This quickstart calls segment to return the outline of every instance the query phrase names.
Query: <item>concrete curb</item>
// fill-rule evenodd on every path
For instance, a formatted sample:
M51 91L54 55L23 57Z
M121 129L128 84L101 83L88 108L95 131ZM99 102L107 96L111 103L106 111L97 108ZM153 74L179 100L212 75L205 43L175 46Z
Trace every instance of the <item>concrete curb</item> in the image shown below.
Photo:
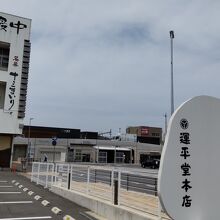
M159 218L154 216L148 215L142 215L138 213L132 212L132 211L125 208L119 207L105 202L94 198L92 197L83 195L77 192L75 192L59 188L60 187L52 186L51 191L61 196L86 208L107 219L122 220L155 220Z

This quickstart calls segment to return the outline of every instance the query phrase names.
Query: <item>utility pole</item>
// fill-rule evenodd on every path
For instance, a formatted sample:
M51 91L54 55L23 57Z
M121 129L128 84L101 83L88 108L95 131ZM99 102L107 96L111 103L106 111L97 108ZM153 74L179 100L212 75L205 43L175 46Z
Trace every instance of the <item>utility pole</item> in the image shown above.
M167 114L165 112L165 135L167 132Z
M167 133L167 113L165 113L164 115L165 121L165 125L164 136L164 140L165 142L165 138Z
M98 133L98 135L105 137L103 135L105 134L109 134L110 140L112 136L112 129L110 129L110 130L106 132Z
M28 144L26 156L26 158L27 162L30 156L30 152L31 148L30 150L31 146L30 140L31 128L31 121L35 118L30 118L29 120L28 135Z
M173 77L173 43L174 35L174 31L170 31L170 35L171 47L171 117L174 111L174 92Z

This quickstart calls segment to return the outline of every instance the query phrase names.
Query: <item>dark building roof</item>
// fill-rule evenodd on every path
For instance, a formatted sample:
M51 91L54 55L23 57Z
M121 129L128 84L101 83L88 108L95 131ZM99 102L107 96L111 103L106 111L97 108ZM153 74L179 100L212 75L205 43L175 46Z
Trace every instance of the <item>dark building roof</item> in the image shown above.
M98 139L98 132L94 132L82 131L84 132L80 132L80 138L85 139Z
M31 126L30 127L30 137L33 138L50 138L54 137L61 138L80 138L80 129L61 128L51 127L32 126ZM23 133L25 137L28 137L29 135L29 126L25 125L23 129Z
M34 126L30 126L30 134L30 138L50 138L54 137L61 138L69 138L73 139L75 138L80 139L78 138L85 139L97 139L98 137L98 132L93 132L85 131L81 132L80 129L61 128L53 127L48 127ZM29 136L29 126L27 125L25 125L23 129L23 134L26 138L27 137Z
M154 137L147 137L137 136L137 142L143 143L147 143L152 144L160 145L160 138Z

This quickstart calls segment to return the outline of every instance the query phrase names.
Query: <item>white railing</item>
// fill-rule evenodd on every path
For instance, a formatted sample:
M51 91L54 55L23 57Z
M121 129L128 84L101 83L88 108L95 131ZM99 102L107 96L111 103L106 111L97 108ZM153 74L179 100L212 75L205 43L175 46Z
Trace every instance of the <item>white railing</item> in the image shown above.
M46 188L51 187L51 186L54 181L55 172L54 171L54 164L52 163L44 163L34 162L32 165L31 181L43 186Z
M63 188L68 188L68 182L70 170L70 165L68 164L56 164L55 172L54 185L56 185Z
M53 185L72 191L76 191L90 196L100 198L111 204L129 207L144 212L146 212L158 217L158 219L162 219L161 216L165 218L170 219L161 212L161 209L157 195L157 177L151 173L142 172L123 170L118 167L94 166L71 164L66 163L53 165L53 163L39 163L33 162L31 181L49 188Z

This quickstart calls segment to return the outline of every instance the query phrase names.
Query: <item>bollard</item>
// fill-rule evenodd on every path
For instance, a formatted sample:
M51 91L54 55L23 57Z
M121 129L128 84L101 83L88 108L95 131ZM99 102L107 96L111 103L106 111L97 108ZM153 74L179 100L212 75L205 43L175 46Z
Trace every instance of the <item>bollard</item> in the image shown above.
M69 171L68 176L68 190L70 190L71 177L71 173Z
M109 175L109 186L111 186L111 182L112 172L110 170Z
M157 179L155 177L155 196L157 196L157 187L158 189L157 184Z
M15 173L16 171L16 165L13 164L11 170L11 172Z
M127 192L129 189L129 177L127 173Z
M114 205L118 205L118 180L114 180Z

